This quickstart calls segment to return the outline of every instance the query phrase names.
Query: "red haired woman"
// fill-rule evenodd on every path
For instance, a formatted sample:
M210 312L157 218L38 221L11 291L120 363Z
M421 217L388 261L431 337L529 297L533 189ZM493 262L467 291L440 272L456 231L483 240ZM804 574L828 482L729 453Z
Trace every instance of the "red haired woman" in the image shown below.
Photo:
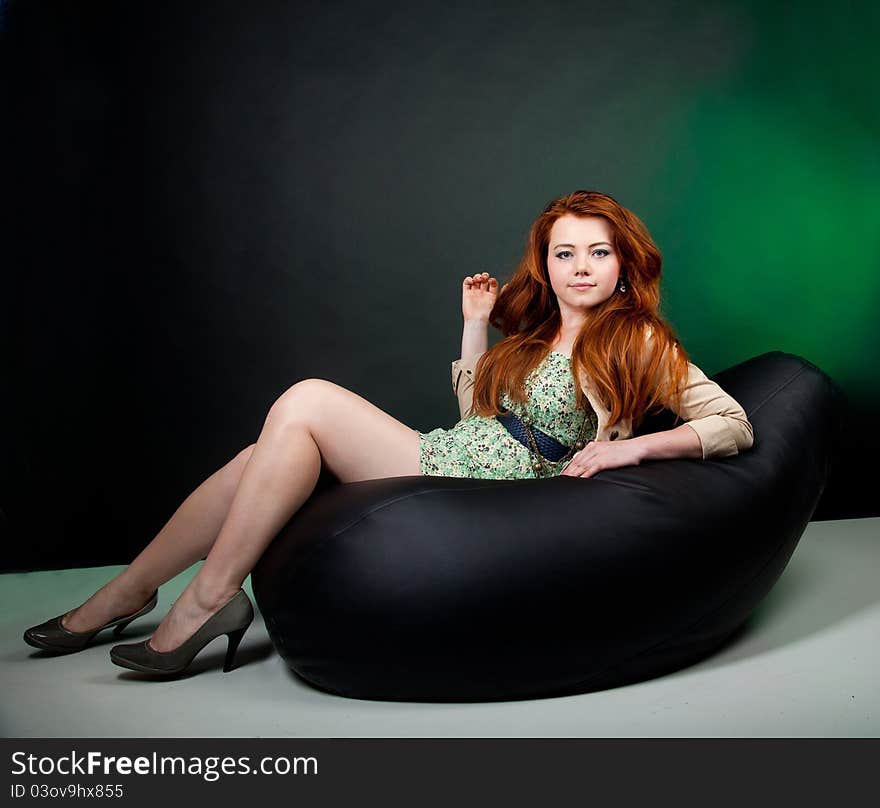
M180 506L160 532L126 569L74 610L25 631L25 640L36 647L62 652L80 651L105 627L120 629L155 606L157 587L204 557L204 563L148 640L111 648L114 663L147 673L181 673L208 642L225 633L229 638L225 668L230 669L237 645L252 620L253 608L241 585L269 543L314 490L323 464L342 482L419 474L496 479L511 479L560 475L590 477L600 471L661 458L705 458L735 455L753 445L752 428L741 406L692 364L659 312L660 253L640 220L607 194L580 190L550 202L532 226L526 252L515 274L499 293L497 280L484 272L464 279L462 356L451 365L462 418L454 427L420 434L352 392L326 380L310 379L293 384L270 408L258 440L203 482ZM647 413L666 406L685 422L667 431L633 437L633 430ZM488 350L488 323L506 336Z

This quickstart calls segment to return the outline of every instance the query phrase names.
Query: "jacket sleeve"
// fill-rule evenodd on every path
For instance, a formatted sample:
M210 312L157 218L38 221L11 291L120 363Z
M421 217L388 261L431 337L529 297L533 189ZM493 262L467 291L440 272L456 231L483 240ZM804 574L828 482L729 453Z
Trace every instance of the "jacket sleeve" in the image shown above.
M716 383L706 377L705 372L689 361L687 382L681 397L681 405L677 413L698 435L702 446L703 458L732 456L749 449L753 444L753 428L740 404Z
M451 366L453 391L458 400L461 419L465 419L472 405L475 367L477 362L484 351L467 359L458 359L453 361Z
M681 395L680 407L674 408L668 396L666 406L673 411L696 432L701 442L703 459L736 455L752 447L754 440L753 428L742 406L716 383L708 378L703 371L692 362L688 362L688 376Z

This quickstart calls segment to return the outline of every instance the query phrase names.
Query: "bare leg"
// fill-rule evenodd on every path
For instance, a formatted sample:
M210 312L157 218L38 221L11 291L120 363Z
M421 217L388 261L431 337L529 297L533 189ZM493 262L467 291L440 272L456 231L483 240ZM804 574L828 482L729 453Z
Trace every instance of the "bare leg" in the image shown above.
M253 443L208 478L186 498L162 529L130 565L80 606L66 615L62 624L72 631L92 630L114 618L135 611L146 602L153 590L206 556L214 542L226 517L241 476L254 448Z
M342 482L385 477L420 474L418 433L352 392L330 382L311 378L292 387L273 405L240 480L226 518L204 564L166 616L149 642L156 651L169 651L188 639L208 617L233 597L270 542L314 490L323 461Z

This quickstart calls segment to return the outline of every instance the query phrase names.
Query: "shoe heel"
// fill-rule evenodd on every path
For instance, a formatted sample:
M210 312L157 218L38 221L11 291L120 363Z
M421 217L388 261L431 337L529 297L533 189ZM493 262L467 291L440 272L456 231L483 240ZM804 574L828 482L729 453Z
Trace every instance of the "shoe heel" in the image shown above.
M228 633L228 645L223 669L224 673L233 670L233 663L236 652L241 640L249 626L246 626L242 628Z

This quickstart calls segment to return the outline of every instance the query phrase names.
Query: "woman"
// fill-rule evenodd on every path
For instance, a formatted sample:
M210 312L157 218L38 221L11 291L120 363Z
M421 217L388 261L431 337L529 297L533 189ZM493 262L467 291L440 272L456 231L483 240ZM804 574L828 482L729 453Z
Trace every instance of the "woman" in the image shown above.
M148 641L112 647L111 658L117 665L151 673L177 673L185 669L205 644L224 633L229 637L224 671L230 669L238 643L252 620L254 611L241 585L269 543L314 490L323 464L342 482L418 474L505 479L558 475L590 477L600 471L661 458L731 456L752 446L752 428L741 406L692 364L659 312L660 253L640 220L607 194L580 190L551 202L532 226L526 252L515 274L499 293L497 280L486 272L464 279L462 297L464 321L461 358L451 366L462 418L452 429L416 432L349 390L322 379L308 379L291 386L270 408L258 440L203 482L183 503L150 544L125 569L78 608L25 631L25 641L40 648L68 652L83 649L100 630L115 625L117 631L155 606L158 587L203 557L205 562ZM665 406L687 422L664 432L633 437L633 428L646 415ZM488 350L487 327L491 321L506 337Z

